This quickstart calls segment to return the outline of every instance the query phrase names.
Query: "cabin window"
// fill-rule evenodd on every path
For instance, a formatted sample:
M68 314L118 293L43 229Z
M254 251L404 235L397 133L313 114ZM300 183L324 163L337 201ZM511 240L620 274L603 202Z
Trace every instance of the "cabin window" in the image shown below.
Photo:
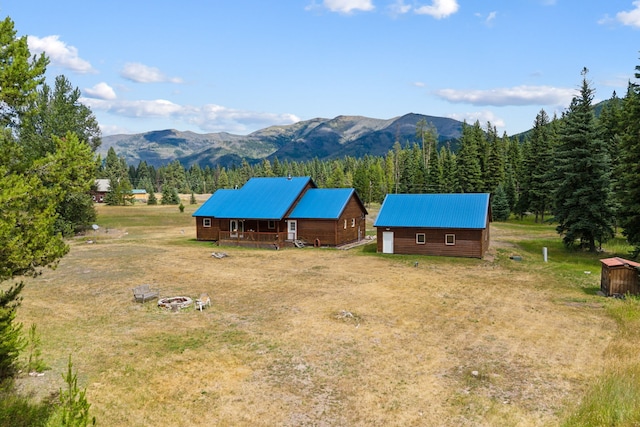
M211 218L203 218L203 227L211 227Z
M351 223L351 227L354 228L356 223L356 222L355 218L352 218Z
M347 219L344 219L344 227L342 228L347 229Z
M275 229L275 221L271 220L269 220L268 223L268 229Z
M425 244L426 242L426 237L425 233L417 233L416 236L416 244Z
M445 245L455 245L455 234L445 234Z

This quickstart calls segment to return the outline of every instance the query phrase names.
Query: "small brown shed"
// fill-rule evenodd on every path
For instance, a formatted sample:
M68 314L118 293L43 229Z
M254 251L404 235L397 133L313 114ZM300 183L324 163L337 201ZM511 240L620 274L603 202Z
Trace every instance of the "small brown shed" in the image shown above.
M601 291L607 296L631 294L636 295L640 294L639 278L640 270L640 263L617 257L612 258L601 259L602 266L601 279Z

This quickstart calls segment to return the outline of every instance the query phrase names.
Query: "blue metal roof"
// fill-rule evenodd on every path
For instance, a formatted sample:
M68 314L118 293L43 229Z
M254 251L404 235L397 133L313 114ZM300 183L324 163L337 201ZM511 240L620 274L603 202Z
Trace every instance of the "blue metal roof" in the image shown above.
M391 194L387 195L381 207L374 225L376 227L409 227L482 229L486 227L489 205L489 194L483 193L466 193L462 194Z
M338 219L355 190L351 188L341 188L337 189L309 189L297 205L289 217L293 219Z
M278 220L283 218L309 182L315 187L310 177L263 177L259 178L252 178L241 188L237 190L218 190L197 210L191 215L198 217L235 218L242 219L267 219Z

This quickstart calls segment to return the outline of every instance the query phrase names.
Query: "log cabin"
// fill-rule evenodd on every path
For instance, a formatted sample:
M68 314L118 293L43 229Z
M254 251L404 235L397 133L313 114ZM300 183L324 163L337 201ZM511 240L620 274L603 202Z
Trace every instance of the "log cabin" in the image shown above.
M340 246L361 240L365 238L367 210L353 188L319 189L310 177L256 177L250 179L241 189L219 189L199 208L193 214L196 220L196 235L198 240L214 241L221 245L264 247L275 247L292 246L300 241L307 245L322 246Z

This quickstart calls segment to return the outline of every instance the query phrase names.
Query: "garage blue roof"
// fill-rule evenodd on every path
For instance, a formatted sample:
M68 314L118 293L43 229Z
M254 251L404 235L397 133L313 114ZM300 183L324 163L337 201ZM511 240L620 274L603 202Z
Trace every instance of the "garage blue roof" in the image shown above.
M345 208L351 197L356 191L351 188L342 188L338 189L309 189L297 205L289 217L292 219L338 219Z
M381 207L374 225L376 227L409 227L482 229L486 227L489 210L489 194L483 193L466 193L462 194L391 194L387 195Z
M251 178L242 188L235 190L222 189L217 191L198 209L191 216L198 217L232 218L245 219L262 219L281 220L305 188L310 182L313 188L315 185L310 177L262 177L258 178Z

